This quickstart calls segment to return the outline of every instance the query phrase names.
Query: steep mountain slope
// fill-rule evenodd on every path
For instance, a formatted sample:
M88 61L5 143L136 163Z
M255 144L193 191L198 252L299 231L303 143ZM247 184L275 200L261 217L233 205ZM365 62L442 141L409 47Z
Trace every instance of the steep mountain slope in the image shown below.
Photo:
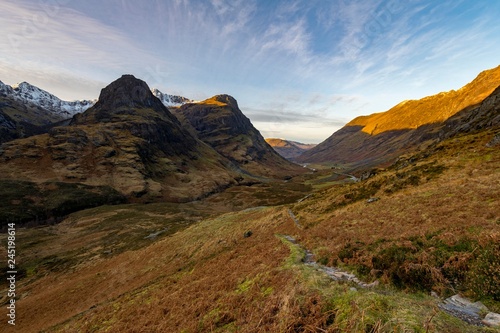
M261 135L239 108L237 102L233 97L226 95L218 95L201 102L184 104L173 112L187 126L191 127L191 131L197 135L199 139L211 146L218 152L236 164L243 170L255 176L274 177L287 177L305 172L302 168L286 160L274 151L265 141Z
M316 144L306 144L294 141L287 140L275 138L265 138L266 142L277 152L282 156L288 160L292 160L300 155L306 151L316 146Z
M457 114L472 114L477 112L477 106L493 93L500 84L500 66L480 73L476 79L457 91L450 91L421 99L402 102L386 112L356 118L316 147L306 152L296 159L301 162L320 163L338 163L345 164L351 167L368 167L389 162L402 153L416 148L425 141L439 139L438 132L447 119Z
M35 181L55 181L77 183L95 186L107 185L117 190L131 200L149 201L162 199L171 201L182 200L191 200L234 184L240 177L236 172L230 171L230 163L211 148L190 134L157 98L153 96L146 83L130 75L125 75L102 90L97 103L82 114L77 114L72 120L70 125L52 128L45 134L9 142L4 144L0 153L0 168L3 179L21 179Z

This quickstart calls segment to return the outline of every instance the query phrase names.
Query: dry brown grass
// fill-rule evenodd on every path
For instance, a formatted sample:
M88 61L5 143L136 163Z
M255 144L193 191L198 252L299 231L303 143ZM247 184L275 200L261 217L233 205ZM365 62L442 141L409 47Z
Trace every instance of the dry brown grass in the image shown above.
M275 231L290 232L293 225L287 222L280 212L256 211L232 216L223 216L219 219L205 221L142 250L125 252L109 259L94 258L68 272L54 272L27 285L19 284L19 293L25 297L18 301L19 311L19 320L16 328L28 332L35 332L71 320L57 329L63 331L86 331L103 330L112 324L114 331L133 332L142 327L150 331L184 327L189 331L196 331L200 325L221 325L226 321L237 321L238 325L257 325L256 318L262 319L261 326L276 325L276 315L268 308L277 307L278 311L286 302L272 292L289 284L293 290L293 273L281 270L281 263L288 255L288 250L274 235ZM243 233L250 228L254 232L252 237L244 238ZM239 288L248 280L248 290Z
M499 172L500 155L498 149L484 147L493 134L489 133L461 137L439 145L430 156L417 158L413 164L398 170L380 171L378 175L360 184L351 185L350 191L344 187L333 187L317 194L292 208L307 230L307 247L316 248L316 253L321 260L332 264L343 263L354 268L372 280L381 276L386 283L392 281L390 274L396 270L400 272L398 277L410 278L414 274L431 280L418 288L432 288L441 293L456 288L468 291L467 272L478 256L469 254L476 247L477 252L486 251L490 245L500 241ZM397 187L396 193L387 189L393 189L398 178L390 175L409 173L430 161L445 166L440 175L432 175L428 181L422 174L418 183ZM339 209L339 202L345 203L347 194L370 190L370 184L379 184L368 196L380 197L379 201L368 204L362 195L355 204L348 200L349 205ZM401 262L396 262L397 267L390 267L389 263L385 264L386 272L379 272L380 255L386 259L402 256ZM458 278L458 282L449 277ZM410 285L403 283L406 288Z
M317 272L304 266L296 259L290 262L290 250L276 235L292 235L302 244L316 253L316 259L357 269L367 267L361 274L392 284L391 276L383 272L371 272L376 254L381 257L392 249L403 249L414 256L415 261L403 261L404 272L425 272L440 284L430 286L441 293L450 281L441 281L443 270L429 261L436 257L436 246L453 248L455 252L444 265L448 270L465 271L473 267L471 258L489 260L486 252L468 250L465 238L483 249L500 240L498 193L499 150L485 146L491 134L459 138L436 148L431 156L422 157L415 162L417 167L432 161L447 166L442 173L428 180L423 177L418 184L408 184L390 193L384 190L394 184L382 184L374 194L381 199L368 205L364 199L349 199L342 207L330 208L340 194L357 193L364 183L322 190L300 203L290 206L305 228L297 228L287 213L288 207L258 208L206 219L149 246L111 256L92 256L67 270L50 272L34 280L20 280L17 331L92 332L404 332L412 331L469 332L479 331L441 313L434 313L437 300L420 294L407 294L382 286L379 293L368 290L353 292L348 284L333 283ZM366 182L391 179L394 172L416 172L412 164L401 169L383 171ZM81 225L92 224L88 217L79 216L74 222ZM479 265L475 271L481 273L486 267ZM75 238L68 246L79 246ZM249 229L253 234L249 237L243 236ZM498 302L487 303L494 307ZM342 252L343 262L338 257Z

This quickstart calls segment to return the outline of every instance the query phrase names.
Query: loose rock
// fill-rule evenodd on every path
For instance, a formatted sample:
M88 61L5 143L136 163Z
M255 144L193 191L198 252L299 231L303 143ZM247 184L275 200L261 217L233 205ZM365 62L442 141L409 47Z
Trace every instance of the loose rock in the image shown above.
M493 327L500 327L500 314L491 312L489 313L488 313L482 321L482 323L488 326Z

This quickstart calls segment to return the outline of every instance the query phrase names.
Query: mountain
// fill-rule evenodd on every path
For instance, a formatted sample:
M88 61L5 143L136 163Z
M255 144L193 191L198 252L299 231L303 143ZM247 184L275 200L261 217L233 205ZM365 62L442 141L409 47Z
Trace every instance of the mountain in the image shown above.
M223 156L227 158L248 174L256 176L286 178L304 172L303 168L286 160L273 150L266 142L260 133L252 124L248 118L241 112L235 99L228 95L217 95L204 101L184 104L173 112L198 138L212 147Z
M41 89L26 82L23 82L12 86L6 85L0 82L0 95L5 96L10 96L20 102L25 103L33 104L49 111L57 115L62 119L70 118L77 113L83 112L90 107L97 101L93 100L69 101L64 101L46 91Z
M411 100L402 102L385 112L359 117L355 119L314 148L302 154L296 160L302 163L337 163L342 164L349 168L364 168L389 163L401 154L414 150L425 142L429 143L440 139L439 132L447 120L458 114L465 114L472 115L486 98L491 95L500 84L500 65L499 67L482 72L471 82L457 91L453 90L424 98L420 100Z
M74 115L83 112L95 104L98 100L87 100L65 101L48 92L30 84L25 82L10 86L5 84L0 81L0 143L6 142L14 139L26 137L47 132L50 127L57 125L61 121L72 118ZM166 94L155 88L150 90L166 107L178 106L192 101L184 97Z
M48 126L64 119L60 114L51 112L43 107L29 102L25 102L16 97L13 89L9 86L7 86L0 82L0 144L12 140L46 132Z
M103 89L95 105L72 119L69 126L62 126L51 128L48 133L12 141L2 145L0 153L1 178L5 180L25 180L39 183L53 181L68 183L78 183L91 186L109 186L128 198L128 200L145 202L158 200L177 201L189 201L220 190L236 183L241 177L237 172L233 171L231 163L182 127L178 120L151 92L146 83L130 75L124 75Z
M267 138L266 141L272 148L282 156L287 159L292 160L300 155L306 151L316 146L316 144L306 144L294 141L287 140L283 139L273 138Z
M10 86L5 84L0 81L0 96L9 96L22 103L27 103L35 105L50 111L64 119L70 118L76 114L83 112L95 104L98 100L86 100L64 101L52 94L35 86L25 82ZM193 101L181 96L166 94L155 88L152 88L151 91L155 97L161 100L164 105L168 107L173 106L178 106Z

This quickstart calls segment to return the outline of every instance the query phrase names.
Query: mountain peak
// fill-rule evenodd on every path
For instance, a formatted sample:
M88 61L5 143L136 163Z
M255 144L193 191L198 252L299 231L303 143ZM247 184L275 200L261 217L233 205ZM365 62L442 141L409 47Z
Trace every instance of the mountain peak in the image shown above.
M238 104L236 100L236 99L229 95L225 94L221 94L213 97L215 100L229 105L233 107L238 108Z
M199 103L202 104L207 104L221 106L229 106L233 108L234 109L239 109L236 99L229 95L225 94L220 94L212 97L201 102Z
M148 118L152 116L162 118L168 118L170 121L177 122L177 120L168 110L161 100L154 96L146 82L129 74L125 74L101 90L97 103L85 112L77 115L72 119L71 124L76 124L102 122L110 122L126 120L127 116L134 115ZM153 113L139 111L146 109L152 111Z
M133 75L128 74L120 76L121 77L102 89L97 104L105 105L111 108L126 107L151 107L159 102L157 98L155 98L146 82L136 78Z

